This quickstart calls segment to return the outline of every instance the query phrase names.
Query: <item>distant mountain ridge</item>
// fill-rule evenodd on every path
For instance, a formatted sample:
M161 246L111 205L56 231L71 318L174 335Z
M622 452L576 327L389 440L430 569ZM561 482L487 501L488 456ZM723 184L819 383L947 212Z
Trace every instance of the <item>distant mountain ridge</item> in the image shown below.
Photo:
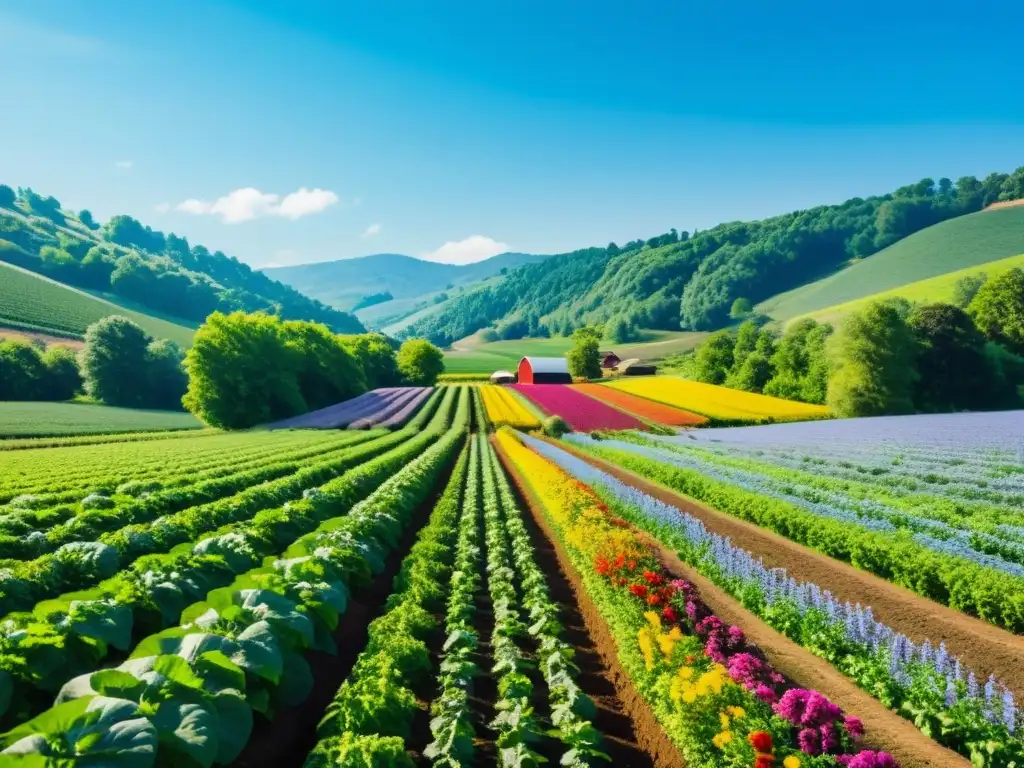
M283 267L268 267L262 270L268 276L329 305L342 309L349 309L366 295L388 292L396 299L408 298L443 290L450 285L455 286L465 285L497 275L503 270L542 261L550 256L508 252L472 264L456 265L427 261L406 255L388 253L376 254L355 258Z

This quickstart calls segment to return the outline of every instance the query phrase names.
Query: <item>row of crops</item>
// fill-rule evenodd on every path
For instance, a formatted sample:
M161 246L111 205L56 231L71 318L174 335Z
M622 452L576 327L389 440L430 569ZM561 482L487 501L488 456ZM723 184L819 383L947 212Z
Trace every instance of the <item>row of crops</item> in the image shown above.
M444 387L388 396L387 407L409 410L398 429L294 429L113 438L4 452L0 502L0 766L455 766L618 765L892 768L935 765L1024 766L1015 698L1024 691L1024 531L1019 433L1003 416L979 425L986 436L968 445L962 421L923 428L890 421L858 435L842 420L666 434L657 431L575 432L558 441L538 436L540 406L529 391L488 385ZM586 388L559 386L555 397L597 402Z

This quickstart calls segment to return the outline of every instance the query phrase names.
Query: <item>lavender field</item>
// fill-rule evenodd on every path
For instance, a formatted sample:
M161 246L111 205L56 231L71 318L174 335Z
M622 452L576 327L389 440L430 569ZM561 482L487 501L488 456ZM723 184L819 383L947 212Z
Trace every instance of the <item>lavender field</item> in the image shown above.
M268 429L367 429L377 427L385 428L399 426L409 419L430 395L432 387L391 387L372 390L350 400L268 425Z

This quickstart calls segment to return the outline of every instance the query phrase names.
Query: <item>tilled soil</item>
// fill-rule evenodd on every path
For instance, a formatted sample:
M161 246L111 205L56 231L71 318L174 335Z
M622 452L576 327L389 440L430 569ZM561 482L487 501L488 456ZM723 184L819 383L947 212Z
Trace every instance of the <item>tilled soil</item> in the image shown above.
M571 563L554 543L554 538L529 487L508 461L498 443L495 447L518 493L522 506L530 512L524 519L540 567L547 576L551 596L560 606L565 640L574 646L580 671L577 680L582 689L594 700L598 711L593 724L604 736L604 749L612 758L610 765L625 768L682 768L685 764L677 749L670 741L618 662L616 646L607 625L584 590Z
M733 544L752 553L770 567L783 567L797 580L812 582L829 591L838 599L871 607L876 618L919 643L928 638L935 645L944 640L949 651L982 676L994 674L1019 698L1024 698L1024 638L990 624L934 602L867 572L812 550L756 525L730 516L606 461L592 456L559 441L556 446L570 452L594 466L668 504L701 520L710 531L730 538Z

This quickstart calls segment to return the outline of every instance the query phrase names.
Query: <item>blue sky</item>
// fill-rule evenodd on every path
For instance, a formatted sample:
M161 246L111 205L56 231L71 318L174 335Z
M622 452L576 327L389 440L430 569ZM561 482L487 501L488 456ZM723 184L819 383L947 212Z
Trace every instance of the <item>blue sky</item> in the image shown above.
M1009 171L1024 163L1024 71L1019 58L1024 5L1008 2L865 0L861 3L736 1L728 3L519 0L509 3L456 0L295 0L278 2L7 0L0 5L0 181L57 196L67 208L89 208L101 220L120 212L261 267L393 252L453 261L472 260L503 250L555 252L773 214L885 191L921 178Z

